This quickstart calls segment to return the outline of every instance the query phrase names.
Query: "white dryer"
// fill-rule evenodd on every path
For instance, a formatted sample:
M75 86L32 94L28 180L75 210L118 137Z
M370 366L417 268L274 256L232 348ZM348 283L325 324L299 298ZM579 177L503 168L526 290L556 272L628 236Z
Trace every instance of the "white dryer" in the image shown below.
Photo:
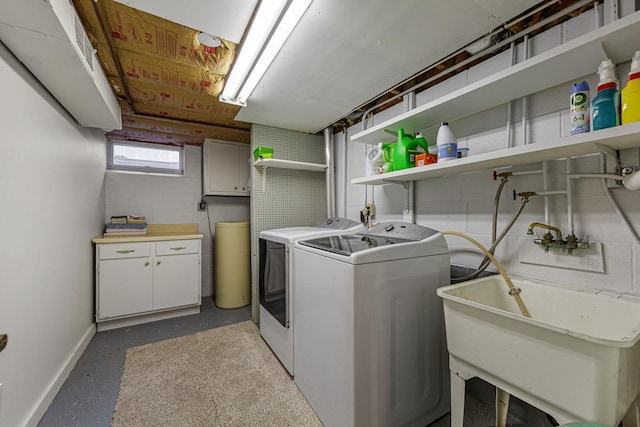
M357 234L331 236L299 241L294 245L296 291L294 297L294 311L296 322L294 333L294 380L324 425L328 427L369 426L425 426L447 413L450 408L450 386L442 302L437 297L436 288L450 284L449 253L445 239L440 232L414 224L404 223L384 223Z
M311 226L282 228L262 231L259 236L259 289L260 311L260 334L286 369L290 375L294 375L294 366L293 331L294 327L293 314L293 304L294 286L292 276L294 263L292 246L297 240L339 234L348 234L364 230L365 226L358 222L343 218L330 218Z

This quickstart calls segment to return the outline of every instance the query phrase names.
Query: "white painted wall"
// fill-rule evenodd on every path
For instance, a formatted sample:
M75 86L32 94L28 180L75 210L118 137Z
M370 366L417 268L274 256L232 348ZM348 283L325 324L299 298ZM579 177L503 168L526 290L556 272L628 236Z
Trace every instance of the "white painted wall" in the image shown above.
M204 199L207 204L207 211L198 211L197 207L202 198L202 152L201 147L185 146L185 176L168 176L124 173L108 170L106 180L106 209L101 216L106 223L112 215L144 215L148 223L163 224L196 223L204 237L202 243L202 297L213 295L214 278L213 269L213 241L215 234L215 223L221 221L249 221L249 197L230 197L208 196Z
M600 180L574 181L574 211L575 233L578 237L590 236L591 241L602 243L604 272L585 271L567 267L569 260L565 257L546 254L526 234L527 226L534 221L544 222L544 204L542 198L532 200L496 253L497 257L509 273L559 282L584 284L589 287L640 294L640 248L605 196ZM490 171L418 181L415 186L416 223L437 229L465 232L489 247L491 232L492 204L498 184ZM568 110L570 89L573 81L528 97L527 143L542 141L547 137L565 136L569 134ZM461 147L470 147L470 155L507 148L505 105L450 123ZM601 7L598 14L593 10L531 39L531 52L537 54L596 28L598 17L607 16ZM416 104L420 105L508 66L508 53L504 53L417 95ZM365 186L348 184L352 178L364 176L364 143L347 142L347 194L346 213L349 218L357 219L365 199ZM407 192L400 185L391 184L382 186L368 186L368 199L375 197L379 221L401 220ZM511 178L503 193L498 224L500 232L520 203L511 198L512 191L543 191L543 179L538 175ZM451 236L447 238L451 252L452 264L476 268L482 257L476 249L460 238ZM631 222L640 231L640 198L637 193L616 187L612 192ZM569 234L566 198L561 195L549 198L551 224L560 227L565 235ZM565 190L566 161L549 161L551 190ZM600 173L600 155L572 159L573 172ZM513 102L512 132L514 145L523 145L521 99ZM375 117L373 121L379 123L402 112L404 107L400 104ZM595 69L583 71L595 97L597 85L597 75ZM639 149L622 152L627 164L639 165ZM544 266L528 264L523 256L531 247ZM625 84L629 63L619 66L621 88ZM339 154L343 148L343 133L335 135L336 150ZM435 143L437 127L425 131L429 143ZM540 163L517 167L513 170L530 170L542 168ZM620 14L634 12L626 0ZM359 123L347 132L349 136L363 129ZM339 161L337 177L341 177L344 161ZM522 45L517 50L517 60L522 60ZM340 191L338 213L344 205ZM572 257L588 258L578 254Z
M3 383L0 413L0 426L36 425L94 332L94 291L92 238L102 232L104 209L104 174L106 163L105 138L100 130L80 128L0 43L0 78L3 100L0 106L2 164L0 174L0 332L9 334L8 346L0 355L0 383Z

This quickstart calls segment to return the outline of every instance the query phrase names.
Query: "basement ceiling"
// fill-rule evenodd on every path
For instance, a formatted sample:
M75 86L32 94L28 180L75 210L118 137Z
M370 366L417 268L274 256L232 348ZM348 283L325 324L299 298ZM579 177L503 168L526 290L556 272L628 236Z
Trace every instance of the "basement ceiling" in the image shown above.
M122 107L123 129L109 132L108 138L181 145L188 144L199 145L206 137L249 143L251 123L311 133L315 133L347 116L356 109L449 55L539 4L539 0L406 0L390 3L386 0L314 0L243 108L219 102L218 97L236 54L257 0L228 1L220 0L73 0L106 74ZM196 41L199 30L218 36L223 44L214 50L207 51Z

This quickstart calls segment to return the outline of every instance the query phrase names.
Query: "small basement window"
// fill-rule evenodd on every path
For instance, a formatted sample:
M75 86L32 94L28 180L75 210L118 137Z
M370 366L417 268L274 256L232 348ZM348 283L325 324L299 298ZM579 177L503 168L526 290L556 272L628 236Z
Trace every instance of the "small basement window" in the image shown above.
M112 170L133 171L137 172L169 174L180 175L184 175L184 152L183 147L167 146L158 144L154 144L125 141L109 141L107 145L108 151L108 155L107 168Z

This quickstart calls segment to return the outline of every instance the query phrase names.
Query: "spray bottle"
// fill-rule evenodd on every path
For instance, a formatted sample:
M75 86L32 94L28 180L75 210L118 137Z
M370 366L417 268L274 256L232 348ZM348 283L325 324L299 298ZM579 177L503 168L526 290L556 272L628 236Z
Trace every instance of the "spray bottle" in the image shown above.
M618 84L615 75L615 68L613 62L609 59L603 60L598 68L598 72L600 79L598 85L598 92L592 103L592 124L593 130L603 129L616 126L620 124L619 116L620 96L618 89Z
M636 51L633 58L627 84L622 91L621 99L622 111L622 124L640 121L640 51Z
M588 83L585 81L574 85L571 92L570 101L570 111L571 131L571 135L589 132L590 128L589 101L590 92Z

